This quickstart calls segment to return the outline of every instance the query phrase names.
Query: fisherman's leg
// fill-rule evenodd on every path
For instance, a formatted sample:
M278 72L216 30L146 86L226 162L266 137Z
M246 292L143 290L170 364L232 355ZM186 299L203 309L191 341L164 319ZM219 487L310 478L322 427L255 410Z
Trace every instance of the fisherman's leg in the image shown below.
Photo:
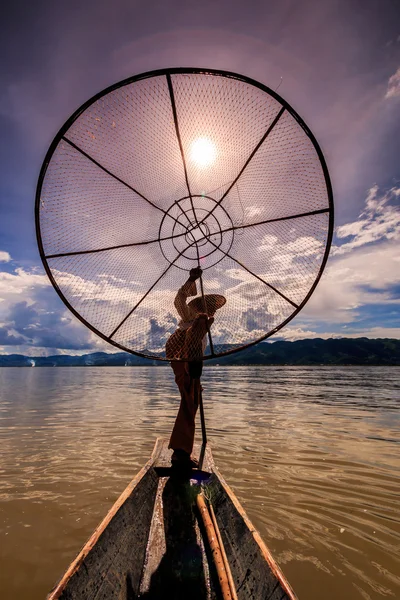
M187 363L173 361L171 365L174 371L175 379L181 394L181 401L178 413L170 439L169 447L176 451L182 451L190 456L193 448L195 429L195 418L197 407L195 400L195 392L194 383L188 372Z

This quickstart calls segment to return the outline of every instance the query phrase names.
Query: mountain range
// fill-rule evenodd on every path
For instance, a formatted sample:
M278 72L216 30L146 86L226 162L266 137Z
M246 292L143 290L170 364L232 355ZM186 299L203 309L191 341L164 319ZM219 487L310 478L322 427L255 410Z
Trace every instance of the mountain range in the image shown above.
M341 338L325 339L308 339L291 342L285 341L279 341L271 343L263 342L239 352L207 361L208 365L300 365L318 366L323 365L381 365L400 366L400 340L395 339ZM45 357L30 357L16 354L0 355L0 366L7 367L81 366L147 366L156 365L161 366L167 364L156 360L147 359L124 352L113 353L98 352L79 356L65 355L57 355ZM235 347L226 344L222 349L227 352Z

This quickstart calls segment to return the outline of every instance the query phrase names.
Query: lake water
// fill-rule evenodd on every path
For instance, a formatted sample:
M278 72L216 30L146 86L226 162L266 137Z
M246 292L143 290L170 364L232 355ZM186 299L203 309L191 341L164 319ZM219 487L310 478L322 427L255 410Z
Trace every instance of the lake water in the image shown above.
M400 368L206 367L203 382L208 433L216 462L282 568L300 600L370 600L400 597ZM43 599L121 492L150 455L156 437L170 434L179 402L170 367L145 367L141 368L62 368L0 369L0 592L1 600Z

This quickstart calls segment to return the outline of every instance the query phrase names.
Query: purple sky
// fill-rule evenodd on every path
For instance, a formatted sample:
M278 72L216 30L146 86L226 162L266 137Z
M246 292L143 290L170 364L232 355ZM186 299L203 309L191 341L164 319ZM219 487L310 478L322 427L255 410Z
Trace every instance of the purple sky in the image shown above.
M37 178L46 150L61 125L79 105L106 86L137 73L170 66L195 66L231 70L251 77L278 91L306 121L323 149L333 181L337 232L335 247L325 275L307 308L281 334L288 339L336 335L380 337L400 337L399 300L400 283L399 238L400 163L400 9L397 1L347 1L214 2L125 2L11 3L3 13L0 38L2 83L0 91L1 168L0 187L0 352L26 352L83 351L106 348L68 314L52 288L48 286L36 246L33 209Z

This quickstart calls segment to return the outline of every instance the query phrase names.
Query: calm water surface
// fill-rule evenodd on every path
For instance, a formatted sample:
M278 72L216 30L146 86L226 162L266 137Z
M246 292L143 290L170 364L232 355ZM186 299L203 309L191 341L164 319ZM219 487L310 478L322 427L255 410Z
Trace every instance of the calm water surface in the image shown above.
M219 367L204 369L204 395L209 434L216 462L283 569L300 600L316 600L400 598L400 368L382 368ZM62 368L0 369L0 599L43 599L129 481L148 458L157 436L169 434L179 403L170 368Z

